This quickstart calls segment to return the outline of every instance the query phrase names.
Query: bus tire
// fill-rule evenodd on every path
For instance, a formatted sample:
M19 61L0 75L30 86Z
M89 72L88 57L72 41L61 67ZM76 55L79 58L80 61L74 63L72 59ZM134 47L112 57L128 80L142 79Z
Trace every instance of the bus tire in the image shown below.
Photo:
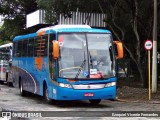
M0 84L5 84L3 83L5 82L0 80Z
M8 82L7 80L7 86L9 87L13 87L13 86L12 82Z
M27 92L23 90L23 84L21 80L20 83L20 88L19 86L20 90L20 95L22 96L26 96Z
M9 87L13 87L13 83L11 82L7 82L7 84Z
M6 73L6 81L8 84L8 73Z
M45 83L44 87L44 91L43 89L44 94L43 92L44 97L48 104L52 104L53 100L49 98L47 85Z
M92 105L98 105L101 101L101 99L98 99L94 100L89 100Z
M7 72L6 77L7 86L12 87L13 87L13 83L9 81L9 72L8 74Z

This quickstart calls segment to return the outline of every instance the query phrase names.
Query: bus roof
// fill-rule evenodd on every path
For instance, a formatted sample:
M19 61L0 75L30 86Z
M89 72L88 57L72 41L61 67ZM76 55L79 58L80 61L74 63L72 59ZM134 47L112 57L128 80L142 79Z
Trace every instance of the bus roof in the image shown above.
M52 26L44 28L43 28L37 31L38 32L45 30L45 31L50 30L55 30L56 31L60 30L64 29L62 30L67 29L81 28L85 29L90 28L92 28L88 25L54 25L56 26Z
M17 36L13 39L13 41L17 41L18 40L30 38L36 36L38 36L39 33L48 34L52 33L65 32L88 32L93 33L91 32L96 33L112 33L108 30L101 29L91 28L90 26L86 25L56 25L54 26L48 27L39 29L37 32L25 35Z
M13 43L6 43L8 44L0 45L0 49L1 48L9 47L13 45Z
M13 41L25 39L31 38L37 36L37 33L32 33L30 34L29 34L17 36L13 39Z

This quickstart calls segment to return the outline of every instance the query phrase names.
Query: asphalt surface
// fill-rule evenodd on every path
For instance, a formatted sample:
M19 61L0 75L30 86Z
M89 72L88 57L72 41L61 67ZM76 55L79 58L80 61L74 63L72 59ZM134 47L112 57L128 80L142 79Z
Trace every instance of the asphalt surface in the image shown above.
M62 120L60 119L70 120L74 119L75 120L106 120L120 120L118 119L125 120L155 120L160 119L160 104L158 103L150 103L122 101L116 101L102 100L102 102L98 105L94 105L94 106L89 103L89 101L56 101L55 103L51 104L47 104L43 97L32 94L29 94L25 97L20 96L19 91L19 89L11 87L9 87L3 84L0 84L0 111L5 112L12 112L12 120L42 120ZM5 120L1 116L0 120ZM22 117L24 118L19 118Z

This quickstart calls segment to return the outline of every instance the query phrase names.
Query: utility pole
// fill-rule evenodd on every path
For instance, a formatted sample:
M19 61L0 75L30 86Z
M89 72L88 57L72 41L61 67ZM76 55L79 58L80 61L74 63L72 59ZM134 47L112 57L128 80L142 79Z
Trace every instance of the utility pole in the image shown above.
M153 52L152 67L152 93L156 93L157 91L157 0L154 0L154 18L153 22L154 20L153 25Z

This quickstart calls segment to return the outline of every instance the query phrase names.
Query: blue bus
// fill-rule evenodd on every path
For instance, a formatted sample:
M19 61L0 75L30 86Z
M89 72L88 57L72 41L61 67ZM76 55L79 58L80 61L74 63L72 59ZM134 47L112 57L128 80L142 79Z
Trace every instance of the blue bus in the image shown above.
M18 87L22 96L29 92L40 95L45 97L46 101L50 103L54 100L89 100L93 104L99 104L102 99L115 99L116 95L116 83L115 60L123 57L123 50L122 43L118 41L113 41L112 35L110 31L106 30L99 29L93 28L87 25L56 25L38 30L37 32L25 35L17 36L13 39L13 54L11 71L13 80L13 86Z

